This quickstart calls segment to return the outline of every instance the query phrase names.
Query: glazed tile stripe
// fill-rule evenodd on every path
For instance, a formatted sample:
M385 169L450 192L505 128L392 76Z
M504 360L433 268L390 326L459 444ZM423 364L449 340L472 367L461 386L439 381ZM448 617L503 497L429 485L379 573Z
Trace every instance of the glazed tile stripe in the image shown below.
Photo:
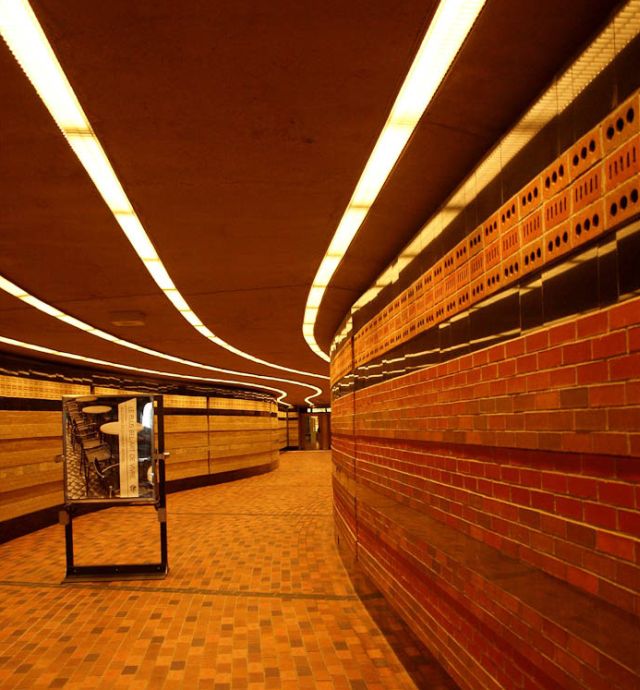
M436 325L530 273L553 262L559 257L629 220L640 213L638 194L639 148L639 98L638 91L558 158L414 282L354 335L354 363L359 365L403 342L419 332ZM334 356L334 380L350 369L348 348L344 348Z
M241 416L264 417L276 417L278 413L274 412L255 410L215 409L206 409L170 407L164 407L164 414L167 416L177 415L184 416ZM62 409L62 404L60 400L37 399L18 397L0 397L0 410L7 411L51 411L60 412Z
M377 366L382 360L392 358L406 343L439 326L476 303L514 284L526 275L535 275L569 253L586 247L593 240L632 221L640 212L638 176L640 170L639 95L636 91L632 96L560 157L422 275L355 334L334 356L332 364L332 382L344 384L333 389L336 396L346 391L343 378L350 370L367 364ZM587 308L598 306L600 299L598 295Z
M265 417L278 417L277 412L273 412L256 410L217 409L196 408L164 407L164 414L167 416L177 415L184 416L242 416Z

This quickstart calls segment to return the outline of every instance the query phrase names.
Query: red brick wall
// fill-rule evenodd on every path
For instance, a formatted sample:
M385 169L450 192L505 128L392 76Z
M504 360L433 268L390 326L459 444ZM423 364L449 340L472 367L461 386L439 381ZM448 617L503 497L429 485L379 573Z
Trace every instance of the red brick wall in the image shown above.
M623 632L640 649L640 477L640 298L635 298L599 311L535 330L514 339L335 399L333 406L336 529L338 538L356 553L360 564L465 688L639 688L638 665L609 648L617 630L608 630L605 643L580 631L543 601L530 601L504 586L484 561L523 567L523 586L542 586L541 599L561 596L585 615L585 626L598 626L604 619L620 630L619 616L631 626ZM467 554L484 547L474 566ZM466 553L447 553L452 544Z

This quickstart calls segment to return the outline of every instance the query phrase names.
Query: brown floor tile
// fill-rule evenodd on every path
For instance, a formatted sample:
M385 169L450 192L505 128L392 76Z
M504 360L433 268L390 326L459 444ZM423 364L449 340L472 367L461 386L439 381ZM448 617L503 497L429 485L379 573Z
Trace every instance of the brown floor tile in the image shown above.
M365 605L360 600L336 550L333 535L330 453L285 453L275 473L168 496L170 573L164 580L60 584L65 572L63 528L51 527L0 546L0 690L38 690L50 687L71 690L157 689L234 690L400 690L416 688L452 690L455 686L434 660L417 647L415 641L373 589ZM140 562L158 560L158 527L153 509L122 507L88 515L73 521L77 563Z

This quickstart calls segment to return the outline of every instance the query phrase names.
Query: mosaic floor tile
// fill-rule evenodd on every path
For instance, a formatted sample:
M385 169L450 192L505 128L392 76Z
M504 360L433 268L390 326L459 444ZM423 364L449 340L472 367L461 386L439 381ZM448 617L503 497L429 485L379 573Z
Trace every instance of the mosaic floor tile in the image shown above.
M63 528L56 525L0 546L0 690L83 689L306 690L452 690L456 687L432 657L424 651L373 589L354 589L336 549L333 536L330 453L284 453L277 472L168 496L169 574L164 580L61 584L65 569ZM122 508L98 512L73 520L77 564L158 561L158 526L153 508Z

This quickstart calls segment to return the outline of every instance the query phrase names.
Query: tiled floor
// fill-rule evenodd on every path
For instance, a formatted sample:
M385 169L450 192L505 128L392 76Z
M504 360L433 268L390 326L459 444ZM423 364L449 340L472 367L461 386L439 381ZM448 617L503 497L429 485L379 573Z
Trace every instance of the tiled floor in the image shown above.
M277 472L225 484L168 496L170 573L164 580L61 584L65 569L63 529L55 526L0 546L0 690L37 690L42 688L99 689L263 690L280 688L290 690L401 690L415 688L451 690L456 686L400 623L375 591L358 586L359 597L340 560L333 541L329 452L286 453ZM73 521L77 563L158 561L158 526L153 509L131 508L106 510Z

